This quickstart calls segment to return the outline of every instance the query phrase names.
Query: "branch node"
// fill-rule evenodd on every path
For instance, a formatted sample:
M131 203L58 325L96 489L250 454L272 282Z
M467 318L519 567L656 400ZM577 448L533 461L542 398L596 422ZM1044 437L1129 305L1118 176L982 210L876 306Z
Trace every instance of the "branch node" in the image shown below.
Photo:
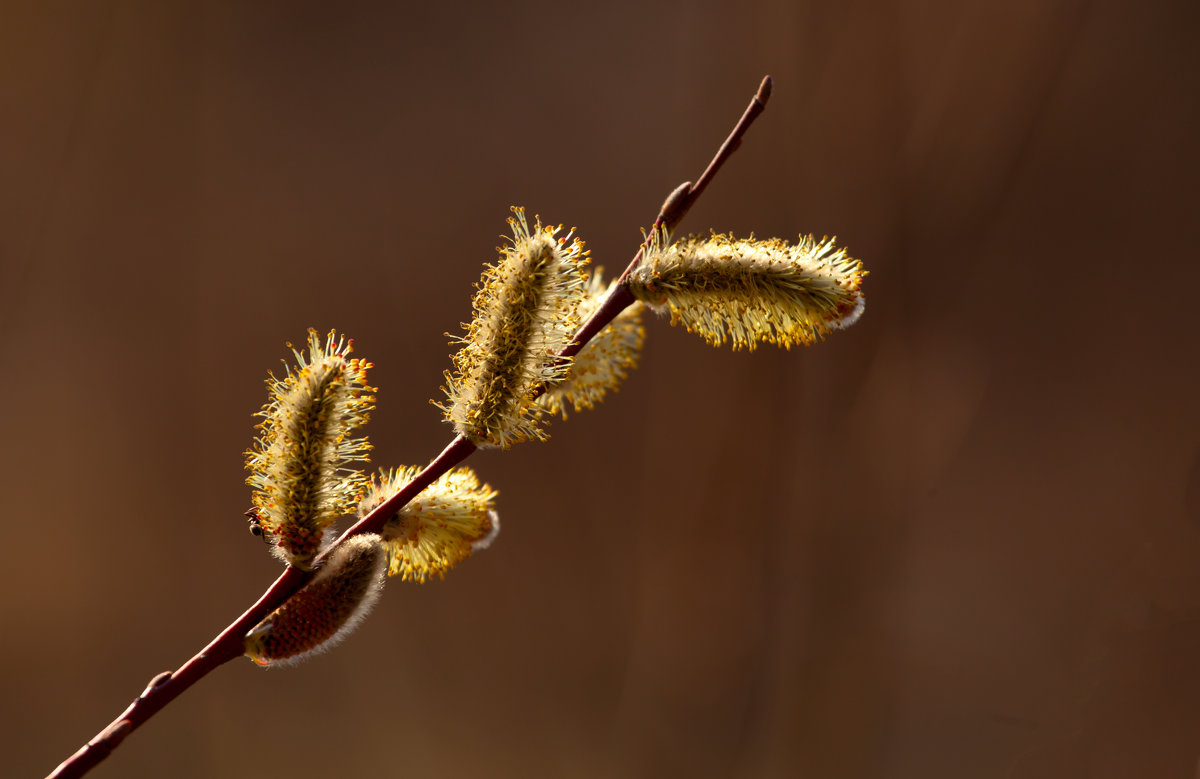
M127 719L121 719L107 726L89 745L93 749L99 749L106 755L119 745L132 729L132 722Z
M682 217L682 209L692 191L692 181L686 181L680 185L668 195L660 208L659 216L656 221L660 224L672 226Z
M164 671L154 676L149 682L142 694L142 698L150 693L150 692L166 683L173 677L173 671Z

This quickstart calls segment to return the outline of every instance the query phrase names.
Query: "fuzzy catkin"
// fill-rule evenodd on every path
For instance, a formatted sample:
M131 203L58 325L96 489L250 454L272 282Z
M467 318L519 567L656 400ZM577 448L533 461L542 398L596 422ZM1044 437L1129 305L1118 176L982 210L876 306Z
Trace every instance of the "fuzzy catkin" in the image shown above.
M492 505L497 492L479 480L470 468L458 467L441 476L388 520L380 534L388 557L388 575L423 583L433 576L441 577L473 552L487 547L499 532L499 518ZM418 467L399 467L372 477L370 487L358 510L359 518L364 517L411 482L423 470Z
M288 563L306 569L322 548L326 529L341 516L352 512L366 482L364 475L345 466L352 461L366 459L370 446L365 437L350 437L350 433L366 423L374 403L373 388L366 384L366 373L372 364L360 359L351 359L352 342L331 331L323 344L315 331L309 331L307 358L295 349L296 368L289 366L283 380L271 375L267 382L270 399L258 414L263 420L257 427L262 432L246 455L247 482L252 488L257 524L273 545L275 553Z
M861 316L865 303L860 287L865 273L861 262L848 256L845 249L836 247L833 239L816 240L811 236L802 236L796 245L779 240L736 239L730 235L690 236L670 245L664 235L656 232L648 240L644 259L627 279L632 295L658 309L665 307L671 312L671 324L681 324L713 345L731 344L734 349L753 349L763 342L785 347L816 342L833 330L849 326Z
M440 406L458 433L479 445L506 448L515 443L547 437L541 426L542 414L534 402L538 387L566 376L570 361L556 358L580 324L578 311L584 280L582 269L588 258L582 242L569 233L560 239L555 236L561 228L543 227L538 220L531 230L522 209L513 208L514 216L508 220L513 232L510 246L501 248L499 261L486 269L473 304L475 314L454 360L455 373L447 373L447 402Z
M358 625L374 604L380 594L387 556L378 535L364 534L348 539L336 548L310 581L286 602L247 634L245 640L246 654L259 666L293 664L336 645Z
M638 301L627 307L593 337L575 357L567 374L557 381L548 383L544 394L538 398L538 405L550 415L560 414L566 420L568 404L577 412L593 408L610 391L616 392L621 383L637 364L645 333L641 319L643 304ZM601 268L596 268L589 279L580 309L580 318L586 321L613 289L615 282L604 283Z

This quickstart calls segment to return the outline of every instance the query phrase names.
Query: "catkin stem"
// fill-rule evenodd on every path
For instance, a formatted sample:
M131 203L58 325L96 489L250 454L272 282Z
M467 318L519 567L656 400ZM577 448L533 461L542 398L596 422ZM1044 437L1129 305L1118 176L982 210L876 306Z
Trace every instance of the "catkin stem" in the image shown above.
M311 577L312 573L288 566L256 603L224 630L203 649L173 673L159 674L137 698L110 724L51 773L49 779L72 779L83 776L108 756L127 736L195 683L219 666L244 654L244 636L274 609L281 605Z
M250 608L175 672L156 676L150 685L110 724L51 773L51 779L70 779L83 776L107 757L124 738L195 683L219 666L244 655L244 636L268 615L284 603L312 578L314 571L305 571L289 566ZM678 188L667 198L653 224L653 229L674 230L727 159L737 150L746 131L764 109L772 88L772 79L767 75L739 121L695 184ZM387 520L434 481L470 456L478 448L466 438L458 436L410 483L346 531L315 563L314 570L331 551L348 538L365 533L380 533ZM635 300L623 282L643 256L644 246L637 252L613 289L560 353L563 358L575 355L601 330Z
M334 545L335 547L347 538L364 533L381 534L384 526L391 517L437 479L455 467L476 451L477 446L468 439L457 435L436 459L411 481L345 532Z

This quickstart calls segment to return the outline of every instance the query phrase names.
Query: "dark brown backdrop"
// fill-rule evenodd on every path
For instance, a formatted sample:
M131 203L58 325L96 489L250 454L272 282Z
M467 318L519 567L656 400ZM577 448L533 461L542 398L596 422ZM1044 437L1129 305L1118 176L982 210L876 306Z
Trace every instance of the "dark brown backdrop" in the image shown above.
M731 354L652 320L642 366L613 401L554 428L551 442L476 456L473 467L500 491L500 542L436 585L391 584L376 612L342 648L296 669L268 673L238 661L204 681L128 741L96 777L1193 777L1200 751L1200 368L1197 361L1197 4L1193 2L608 3L360 4L124 3L0 4L0 320L7 345L0 391L5 554L0 570L0 757L6 776L41 776L117 713L153 673L179 664L253 600L278 571L239 516L249 501L241 464L266 374L309 326L353 334L381 392L371 430L378 465L425 462L449 439L431 399L483 262L491 259L511 203L579 228L601 265L622 267L665 193L699 171L766 72L777 79L771 108L683 227L765 235L835 234L869 266L867 315L855 328L811 349Z

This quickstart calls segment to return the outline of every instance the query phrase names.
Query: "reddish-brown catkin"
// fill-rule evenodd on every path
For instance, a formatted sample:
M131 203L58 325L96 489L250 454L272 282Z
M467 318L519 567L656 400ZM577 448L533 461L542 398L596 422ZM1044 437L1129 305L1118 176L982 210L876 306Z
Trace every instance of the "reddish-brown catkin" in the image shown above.
M357 626L373 605L380 592L387 557L378 535L364 534L347 539L336 548L307 585L246 635L246 653L257 665L266 666L296 663L337 644Z

